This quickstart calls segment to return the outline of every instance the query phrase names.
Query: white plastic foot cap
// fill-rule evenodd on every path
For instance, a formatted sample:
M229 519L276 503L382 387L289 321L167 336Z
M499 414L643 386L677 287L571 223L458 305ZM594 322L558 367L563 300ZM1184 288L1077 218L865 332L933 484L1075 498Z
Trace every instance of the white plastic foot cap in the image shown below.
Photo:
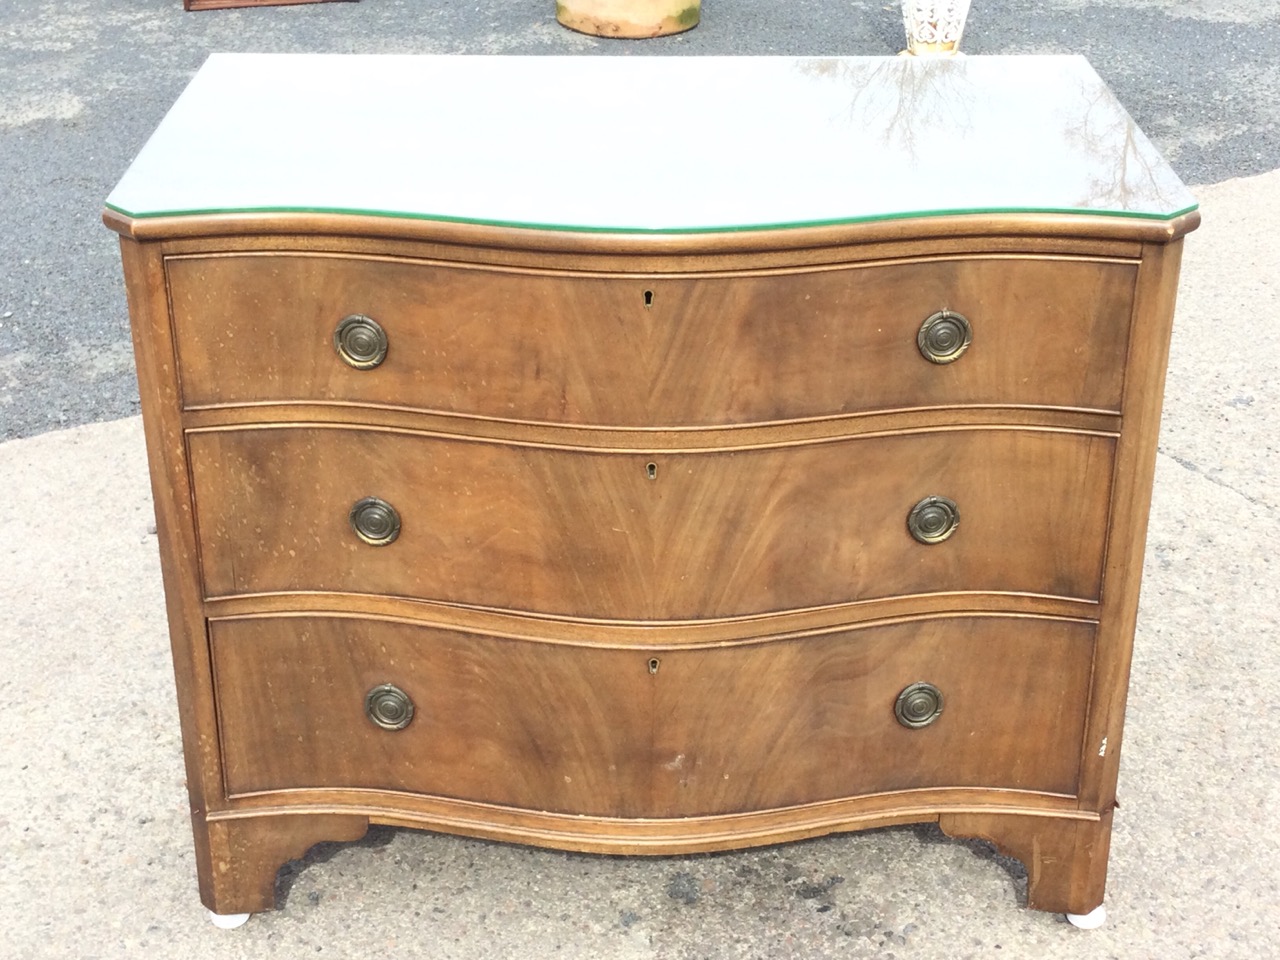
M1107 917L1105 905L1100 905L1086 914L1081 915L1066 913L1066 919L1075 927L1088 930L1097 929L1104 925Z
M221 929L235 929L245 924L249 919L251 914L247 913L233 914L219 914L209 911L209 915L210 919L215 926Z

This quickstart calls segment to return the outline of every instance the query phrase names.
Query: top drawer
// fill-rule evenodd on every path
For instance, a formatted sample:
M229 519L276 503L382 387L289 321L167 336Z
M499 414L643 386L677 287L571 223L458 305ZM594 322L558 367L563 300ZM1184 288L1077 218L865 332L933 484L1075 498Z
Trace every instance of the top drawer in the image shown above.
M1127 262L1009 257L958 258L782 273L688 277L521 272L404 260L270 253L170 257L167 266L184 404L189 407L275 401L369 403L513 420L626 427L701 426L766 422L915 407L1008 404L1118 411L1136 266ZM965 316L972 327L972 344L955 362L940 364L925 359L916 340L924 320L945 308ZM371 317L386 332L387 352L381 364L358 370L342 360L334 344L335 327L351 314Z

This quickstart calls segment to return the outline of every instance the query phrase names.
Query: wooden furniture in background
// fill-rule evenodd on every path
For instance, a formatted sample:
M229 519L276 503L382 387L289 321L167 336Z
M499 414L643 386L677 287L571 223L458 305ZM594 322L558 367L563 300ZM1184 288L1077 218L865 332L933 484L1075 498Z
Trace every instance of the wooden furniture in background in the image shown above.
M986 837L1028 864L1030 906L1085 916L1102 903L1164 371L1183 235L1198 223L1193 200L1080 58L893 60L225 57L211 58L110 199L105 221L120 233L163 559L202 897L218 915L269 909L277 867L319 841L359 837L370 821L608 854L662 854L728 849L897 823L935 821L951 835ZM697 89L717 110L653 127L644 104Z

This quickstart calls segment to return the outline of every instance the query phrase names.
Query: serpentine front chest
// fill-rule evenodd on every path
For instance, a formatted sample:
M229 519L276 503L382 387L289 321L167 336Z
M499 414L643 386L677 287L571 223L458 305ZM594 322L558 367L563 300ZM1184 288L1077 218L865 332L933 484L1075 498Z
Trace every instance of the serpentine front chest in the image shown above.
M653 854L728 849L903 822L936 821L948 834L986 837L1029 863L1031 906L1085 915L1102 902L1165 364L1183 235L1198 223L1194 201L1081 58L854 59L213 56L108 200L107 223L120 233L163 560L202 898L220 916L270 909L276 868L320 840L356 839L372 821L591 852ZM653 114L650 104L693 95L706 109Z

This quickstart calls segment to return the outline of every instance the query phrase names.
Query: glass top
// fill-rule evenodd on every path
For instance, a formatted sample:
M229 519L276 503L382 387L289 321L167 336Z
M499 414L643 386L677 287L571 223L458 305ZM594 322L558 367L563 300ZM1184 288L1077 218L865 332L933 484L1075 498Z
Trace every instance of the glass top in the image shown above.
M765 229L961 213L1054 212L1171 219L1196 208L1195 200L1084 58L1073 56L918 58L544 57L215 54L207 60L108 199L107 206L134 218L222 212L335 212L604 232L686 232Z

